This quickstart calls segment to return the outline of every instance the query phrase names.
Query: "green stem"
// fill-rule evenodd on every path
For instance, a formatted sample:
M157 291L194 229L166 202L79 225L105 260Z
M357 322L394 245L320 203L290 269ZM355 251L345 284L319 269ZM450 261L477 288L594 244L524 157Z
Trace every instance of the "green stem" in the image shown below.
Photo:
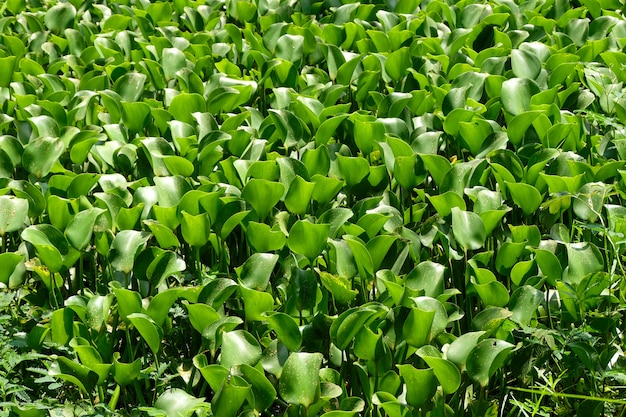
M199 282L201 278L201 272L200 251L200 247L194 247L194 262L195 268L196 278Z

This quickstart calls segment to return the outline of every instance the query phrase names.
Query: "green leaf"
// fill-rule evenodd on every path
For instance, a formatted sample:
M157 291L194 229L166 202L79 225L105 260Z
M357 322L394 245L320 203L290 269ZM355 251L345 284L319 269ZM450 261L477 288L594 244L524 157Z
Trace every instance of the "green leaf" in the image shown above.
M147 344L154 354L156 356L161 348L163 336L163 330L151 317L143 313L132 313L127 316L127 318L138 331L142 338Z
M290 212L292 213L301 215L307 213L316 184L308 181L297 175L290 185L286 196L285 197L285 205Z
M173 98L169 105L169 111L176 121L177 120L194 125L196 121L192 113L198 112L203 114L206 110L206 101L200 94L192 93L181 93Z
M59 272L64 265L65 256L69 251L69 246L67 241L61 232L53 226L48 224L40 224L27 227L21 234L22 239L32 244L37 249L37 255L45 266L53 273Z
M408 404L414 407L421 407L427 404L434 397L437 387L437 380L434 372L432 368L424 369L418 369L411 365L407 364L403 364L401 365L395 365L399 370L401 376L405 383L407 391L406 394L406 400Z
M335 301L340 304L348 304L357 297L358 291L351 288L351 284L349 280L339 275L334 275L324 271L319 271L319 274L322 285L331 293Z
M246 236L252 248L259 252L267 252L280 250L285 246L287 239L283 232L279 230L274 230L268 225L264 223L250 222L246 226Z
M515 346L505 341L497 339L485 339L478 343L471 351L467 360L467 373L472 379L484 387L488 385L490 377L494 375L497 370L501 368Z
M65 235L69 243L76 249L80 251L85 251L90 243L93 235L94 227L98 218L106 210L98 208L90 208L76 214L68 224L65 230Z
M417 308L412 308L403 324L403 332L407 344L414 347L420 347L426 345L431 340L431 330L436 311L434 310L424 310Z
M303 57L303 53L304 37L300 35L295 35L285 34L279 38L276 44L276 49L275 53L277 57L296 64L297 65L299 61L301 61Z
M211 231L211 223L207 213L202 213L197 215L193 215L184 211L180 214L182 215L181 224L181 229L184 240L190 245L197 248L200 248L208 243Z
M154 403L155 408L164 412L169 417L191 417L195 411L206 407L204 398L197 398L186 392L182 389L176 388L170 388L161 394Z
M147 233L133 230L121 230L114 238L110 248L110 260L111 264L115 269L128 275L133 269L135 259L144 248L151 235Z
M290 404L301 405L308 407L316 401L320 395L320 380L319 373L323 357L321 353L294 352L290 354L285 363L279 381L279 392L284 401Z
M335 320L331 326L330 333L331 339L336 346L340 349L345 350L356 335L363 327L373 320L383 315L386 311L379 303L369 303L360 306L352 308L344 312Z
M48 9L44 17L44 22L47 28L56 34L59 34L69 27L73 26L77 11L71 2L61 2L63 3L58 3Z
M545 300L545 296L543 292L529 285L525 285L515 290L511 296L508 309L512 312L511 320L523 325L529 325L533 316L537 310L542 301Z
M115 382L119 385L124 387L132 383L137 379L141 371L141 358L139 358L134 361L130 363L119 362L120 352L114 352L113 357L113 369L112 371Z
M4 240L4 234L17 231L25 225L28 213L28 200L7 195L2 195L0 198L0 235Z
M113 298L113 294L108 294L105 296L99 295L95 295L90 298L87 304L86 315L86 324L91 328L99 332L108 320L110 315L110 308Z
M73 336L73 322L74 314L71 308L61 308L52 312L50 322L51 338L53 342L62 345L66 345Z
M48 372L50 376L69 382L77 386L81 392L90 396L97 384L99 378L98 374L87 367L80 364L63 356L59 356L50 366Z
M200 303L192 304L186 303L185 306L188 312L190 322L193 328L198 332L202 334L205 328L212 323L220 319L219 314L211 306L204 304Z
M146 75L136 72L129 72L118 78L113 87L113 89L124 102L139 102L144 92L144 87L147 77Z
M304 256L312 263L314 259L318 257L326 247L330 232L330 224L316 224L306 221L298 220L292 227L289 232L288 245L293 252Z
M349 115L338 115L329 118L323 121L317 130L315 134L315 142L317 146L323 145L327 144L332 137L335 137L338 128L341 124ZM313 171L309 170L312 175Z
M267 320L271 329L275 331L281 343L283 343L290 351L294 352L299 350L302 343L302 335L295 320L286 314L279 312L267 313Z
M581 282L584 277L591 273L603 271L604 265L604 260L597 246L589 242L577 242L566 244L567 248L568 264L563 273L563 281L569 284L575 285Z
M45 177L51 171L53 167L65 150L65 145L59 138L47 137L38 137L27 144L24 148L24 152L22 158L22 164L27 171L39 178Z
M592 223L596 222L601 213L607 194L607 187L603 182L586 183L579 189L576 197L573 203L573 209L576 215L581 219Z
M261 291L265 291L270 281L271 276L275 266L279 259L278 254L260 253L255 253L246 260L244 264L236 268L235 270L241 282L241 284L250 289Z
M449 346L446 352L446 358L455 364L461 371L465 371L467 360L471 352L486 333L485 331L479 331L475 332L468 332L461 335L454 340Z
M541 63L538 57L529 51L518 49L511 50L511 66L515 76L521 78L526 77L535 80L539 75L541 71Z
M277 394L275 388L262 371L260 371L253 367L245 364L238 366L243 378L251 385L252 392L254 396L254 409L260 412L264 411L272 405L276 399Z
M267 312L271 312L274 308L274 298L270 293L247 288L246 286L241 285L239 289L244 305L244 314L247 321L264 321L267 319L263 314Z
M151 109L149 105L143 102L122 102L122 121L131 133L138 133L143 131L146 126L150 123L151 113Z
M530 110L531 97L538 92L538 87L534 82L526 78L512 78L502 83L501 98L503 108L514 116Z
M340 173L345 180L348 186L353 186L362 182L370 173L370 168L366 159L362 157L350 157L341 155L337 155L337 161Z
M170 248L179 247L180 243L178 239L171 229L158 221L149 219L142 222L149 228L151 233L156 239L158 243L160 248Z
M466 210L466 204L463 198L453 191L448 191L444 193L439 195L426 195L428 199L435 209L440 216L444 218L449 216L452 214L452 210L455 208L462 210Z
M138 292L122 288L120 283L115 282L111 284L111 286L117 300L117 306L120 317L124 320L127 320L128 315L135 313L142 313L142 301L141 296Z
M4 69L0 75L0 87L7 88L10 84L13 78L15 66L17 61L17 56L9 56L5 57L0 57L0 66Z
M146 270L146 275L153 287L159 287L169 278L177 275L185 270L187 266L184 260L175 252L164 250L160 250L155 258L151 261Z
M430 345L427 345L417 350L417 355L421 357L433 370L443 390L444 394L450 394L455 392L459 389L461 382L461 373L455 364L448 360L441 357L441 353Z
M536 212L541 204L543 198L540 192L534 186L524 183L518 183L506 182L507 189L516 205L521 208L525 215L530 216Z
M247 364L253 366L261 359L262 353L261 347L258 341L249 333L243 330L233 330L235 331L225 332L222 336L222 346L220 358L220 364L229 369L234 366L243 364Z
M269 181L264 179L252 179L247 182L242 191L241 196L252 206L259 217L262 220L266 218L270 211L278 202L282 197L285 191L285 187L282 183Z
M412 66L411 58L410 60L411 55L408 47L402 47L388 55L386 60L384 66L386 72L391 78L393 80L397 82L407 74L407 70Z
M250 384L242 377L235 375L229 375L229 377L225 378L220 388L212 399L211 404L211 411L217 415L228 417L235 417L246 399L249 395L251 388Z
M494 280L484 283L476 282L472 276L471 281L476 291L483 302L487 306L492 306L503 307L507 305L509 301L509 293L506 287L501 282Z
M452 228L454 236L457 242L463 247L465 251L478 249L482 247L486 239L486 230L480 217L475 213L467 211L463 211L456 207L451 208L452 220Z
M0 284L12 289L17 287L22 283L25 270L24 264L25 260L21 254L8 252L0 254Z

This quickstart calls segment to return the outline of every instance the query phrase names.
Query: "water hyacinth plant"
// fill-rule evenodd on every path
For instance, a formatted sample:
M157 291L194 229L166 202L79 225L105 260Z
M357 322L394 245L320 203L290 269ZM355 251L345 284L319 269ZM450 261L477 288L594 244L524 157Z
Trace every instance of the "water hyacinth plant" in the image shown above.
M0 11L0 416L236 416L336 417L624 415L624 338L626 219L625 73L626 22L622 0L449 1L445 0L200 0L149 1L5 0Z

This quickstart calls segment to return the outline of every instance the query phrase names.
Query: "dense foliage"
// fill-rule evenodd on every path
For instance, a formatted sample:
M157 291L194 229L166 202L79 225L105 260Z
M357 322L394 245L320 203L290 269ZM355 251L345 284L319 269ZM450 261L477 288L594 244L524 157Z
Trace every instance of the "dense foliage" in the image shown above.
M621 0L444 1L240 0L108 1L5 0L0 9L0 416L86 415L247 416L437 416L624 415L624 341L626 210L622 203L626 189L626 68L626 23Z

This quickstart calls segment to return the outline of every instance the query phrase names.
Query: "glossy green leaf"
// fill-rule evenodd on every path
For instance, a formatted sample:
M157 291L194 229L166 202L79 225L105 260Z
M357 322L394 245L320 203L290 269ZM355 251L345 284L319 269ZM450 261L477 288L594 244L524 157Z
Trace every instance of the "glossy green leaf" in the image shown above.
M494 306L503 307L507 305L509 301L509 293L506 287L500 282L495 280L484 283L477 283L472 277L471 281L480 298L486 306Z
M146 75L136 72L130 72L117 79L112 89L120 96L118 97L127 102L138 102L142 96L144 91L144 86L147 79Z
M235 417L249 394L251 387L249 383L243 378L234 374L224 380L220 388L216 393L211 402L211 409L213 413L226 417Z
M9 288L15 288L22 284L26 270L24 264L25 260L23 256L17 253L8 252L0 254L0 284L1 284Z
M0 236L3 236L8 233L17 231L25 225L26 220L28 213L28 200L6 195L2 195L0 198Z
M24 152L22 158L22 164L27 171L39 178L46 177L65 150L65 146L61 140L57 138L47 137L39 137L27 144L24 148Z
M132 313L127 316L127 318L136 329L155 355L157 355L162 346L163 332L162 328L149 316L143 313Z
M191 417L195 411L205 407L204 402L204 398L197 398L181 389L177 388L171 388L162 393L156 400L154 404L155 408L162 411L165 415L175 417Z
M263 291L266 289L269 283L271 275L278 260L279 256L275 254L263 253L256 253L247 259L245 263L236 269L236 272L242 284L248 288Z
M270 312L274 309L274 298L270 293L247 288L242 285L239 289L244 305L244 314L247 321L265 321L266 319L263 313Z
M538 57L529 51L518 49L511 50L511 67L516 77L522 78L526 77L534 80L538 77L541 70L541 63Z
M292 227L289 232L288 245L293 252L305 256L311 262L320 255L327 245L327 241L330 233L330 225L326 224L316 224L299 220Z
M467 373L471 378L482 386L487 386L491 377L501 368L515 346L505 341L497 339L484 339L475 346L470 353L467 359Z
M150 123L151 110L149 105L143 102L122 102L122 120L125 126L128 128L130 132L135 133L142 132L145 127Z
M91 208L77 213L68 224L65 230L65 235L69 243L76 249L83 252L88 246L90 244L93 233L94 227L98 218L105 210L97 208Z
M138 292L130 290L121 287L121 283L117 285L111 285L114 294L117 300L117 306L119 314L122 319L127 320L128 315L135 313L142 313L142 301L141 296Z
M40 224L27 227L22 231L21 236L24 240L32 244L37 250L37 255L41 261L52 273L59 272L64 265L65 257L69 251L69 246L67 241L61 232L53 226L46 224Z
M401 365L396 365L399 370L400 374L406 385L407 390L406 397L407 403L414 407L421 407L427 404L433 397L437 388L437 379L432 368L424 369L418 369L411 365L407 364L403 364Z
M523 183L516 183L506 182L507 189L516 205L521 208L524 214L528 216L531 215L537 211L543 199L541 193L536 188L531 185Z
M408 47L403 47L389 54L386 59L384 68L388 75L395 81L400 81L401 78L406 75L407 71L412 65L409 49Z
M302 343L302 335L295 320L286 314L279 312L272 312L267 314L267 320L269 325L276 333L280 342L284 344L289 350L294 352L299 350Z
M254 209L260 219L265 219L271 210L283 196L285 189L284 185L278 182L273 182L262 179L251 179L243 188L241 195Z
M316 186L315 183L307 181L297 175L290 185L287 193L285 197L285 205L290 212L292 213L301 215L307 213L314 190Z
M320 395L320 381L319 372L323 358L323 354L317 353L294 352L290 354L285 363L279 381L279 391L280 395L288 404L301 405L308 407L318 399Z
M227 332L222 335L222 348L220 356L220 364L229 369L234 366L243 364L247 364L253 366L260 360L262 352L259 342L249 333L243 330L236 330Z
M461 210L466 210L466 204L463 198L451 190L444 193L439 195L432 195L434 196L427 195L428 199L433 206L437 212L441 217L447 217L451 215L453 208L457 208Z
M249 222L246 227L246 236L252 248L259 252L267 252L279 250L283 248L287 241L286 237L282 231L278 230L273 230L270 226L263 223Z
M110 253L110 261L112 266L116 269L128 275L133 269L136 258L144 248L150 236L150 234L133 230L122 230L116 235L111 244Z
M210 306L205 304L198 303L194 304L187 304L185 305L188 313L190 322L193 328L200 333L202 333L206 327L220 318L219 314Z
M577 284L588 274L602 271L604 267L604 261L597 246L592 243L584 242L573 243L567 244L568 265L563 272L563 281L570 284Z
M197 215L193 215L184 211L182 212L181 227L182 235L186 242L192 246L197 247L202 247L208 243L211 230L211 226L209 217L207 213L202 213Z
M249 365L243 364L238 366L243 378L251 385L251 389L254 396L254 409L261 412L269 408L275 401L277 394L275 388L262 371L260 371Z
M385 313L385 311L380 304L374 303L363 305L359 307L352 308L342 313L333 323L330 330L331 339L339 349L346 349L363 326Z
M485 228L481 219L477 214L467 211L463 211L456 207L451 208L452 220L452 228L455 239L465 250L475 250L481 248L483 245L487 236Z
M369 165L366 159L362 157L350 157L341 155L337 155L337 159L339 170L347 185L352 186L359 184L368 176L370 172Z
M322 285L331 293L335 301L340 304L349 304L358 295L358 291L351 288L351 284L349 280L339 275L334 275L324 271L319 271L319 274Z
M119 352L115 352L113 356L113 369L112 371L114 379L117 384L121 386L126 386L132 383L138 377L141 370L141 359L139 358L134 361L129 363L119 362L120 356Z
M432 368L443 390L444 394L450 394L455 392L459 389L461 382L461 373L455 364L448 360L441 357L441 353L430 345L418 349L417 354L419 356Z
M478 331L476 332L468 332L461 335L450 344L446 352L446 358L455 364L461 371L465 370L468 357L481 339L487 332L482 331Z
M512 312L511 320L512 320L523 325L528 325L530 322L542 301L545 300L545 296L543 292L529 285L525 285L515 290L511 296L508 309Z
M512 78L502 83L501 97L503 108L514 116L530 110L530 104L532 95L539 91L534 82L526 78Z
M73 4L68 2L69 3L58 3L53 6L45 13L44 20L46 27L56 34L60 34L65 29L73 25L76 17L76 10Z

